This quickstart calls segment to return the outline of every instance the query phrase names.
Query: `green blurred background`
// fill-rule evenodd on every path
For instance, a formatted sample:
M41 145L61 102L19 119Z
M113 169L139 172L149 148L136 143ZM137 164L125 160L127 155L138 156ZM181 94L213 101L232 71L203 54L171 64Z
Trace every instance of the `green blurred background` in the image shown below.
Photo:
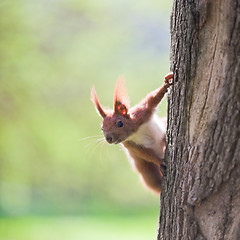
M141 185L137 173L133 171L121 147L104 144L99 140L102 136L100 128L101 120L90 101L90 89L94 84L101 102L112 108L112 95L115 82L119 75L124 75L131 100L131 105L135 104L150 91L160 86L163 82L163 76L169 72L169 23L171 3L163 0L125 0L121 1L113 0L44 0L40 1L26 0L1 0L0 5L0 161L0 240L76 239L85 240L99 239L110 240L127 239L148 240L155 239L159 212L159 198ZM160 105L160 115L166 115L166 100Z

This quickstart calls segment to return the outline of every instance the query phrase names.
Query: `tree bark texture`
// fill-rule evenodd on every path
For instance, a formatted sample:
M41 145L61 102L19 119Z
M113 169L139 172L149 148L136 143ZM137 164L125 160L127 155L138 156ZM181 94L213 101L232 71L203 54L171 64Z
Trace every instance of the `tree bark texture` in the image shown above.
M183 239L200 240L206 239L211 240L220 240L224 239L235 240L240 240L240 0L174 0L171 21L171 68L175 75L175 82L168 99L168 122L166 156L167 167L166 174L163 180L163 188L161 196L161 203L158 240L162 239L171 240Z

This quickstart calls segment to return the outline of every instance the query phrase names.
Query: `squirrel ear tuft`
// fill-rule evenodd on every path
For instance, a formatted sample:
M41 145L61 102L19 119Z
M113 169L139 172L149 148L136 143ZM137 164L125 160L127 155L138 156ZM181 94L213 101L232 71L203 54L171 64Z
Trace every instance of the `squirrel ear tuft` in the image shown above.
M106 115L106 114L101 105L99 101L94 87L92 87L91 92L91 99L95 106L99 114L104 118Z

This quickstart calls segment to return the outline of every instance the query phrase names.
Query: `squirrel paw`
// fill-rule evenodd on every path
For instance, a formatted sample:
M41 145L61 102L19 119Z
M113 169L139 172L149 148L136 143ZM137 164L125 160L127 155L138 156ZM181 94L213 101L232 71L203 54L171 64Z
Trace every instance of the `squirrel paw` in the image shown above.
M174 76L172 72L168 73L165 77L165 78L164 82L169 85L169 86L173 84L173 82Z

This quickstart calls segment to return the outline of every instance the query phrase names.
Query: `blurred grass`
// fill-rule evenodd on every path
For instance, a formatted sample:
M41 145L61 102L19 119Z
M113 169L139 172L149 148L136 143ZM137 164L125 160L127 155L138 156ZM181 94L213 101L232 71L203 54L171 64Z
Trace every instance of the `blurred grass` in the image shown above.
M33 217L0 219L0 240L12 240L14 239L19 240L54 240L52 239L63 240L67 239L70 240L114 240L152 240L156 238L157 232L157 214L153 215L123 216L108 215L102 216L93 216L71 217L67 216L61 217Z

